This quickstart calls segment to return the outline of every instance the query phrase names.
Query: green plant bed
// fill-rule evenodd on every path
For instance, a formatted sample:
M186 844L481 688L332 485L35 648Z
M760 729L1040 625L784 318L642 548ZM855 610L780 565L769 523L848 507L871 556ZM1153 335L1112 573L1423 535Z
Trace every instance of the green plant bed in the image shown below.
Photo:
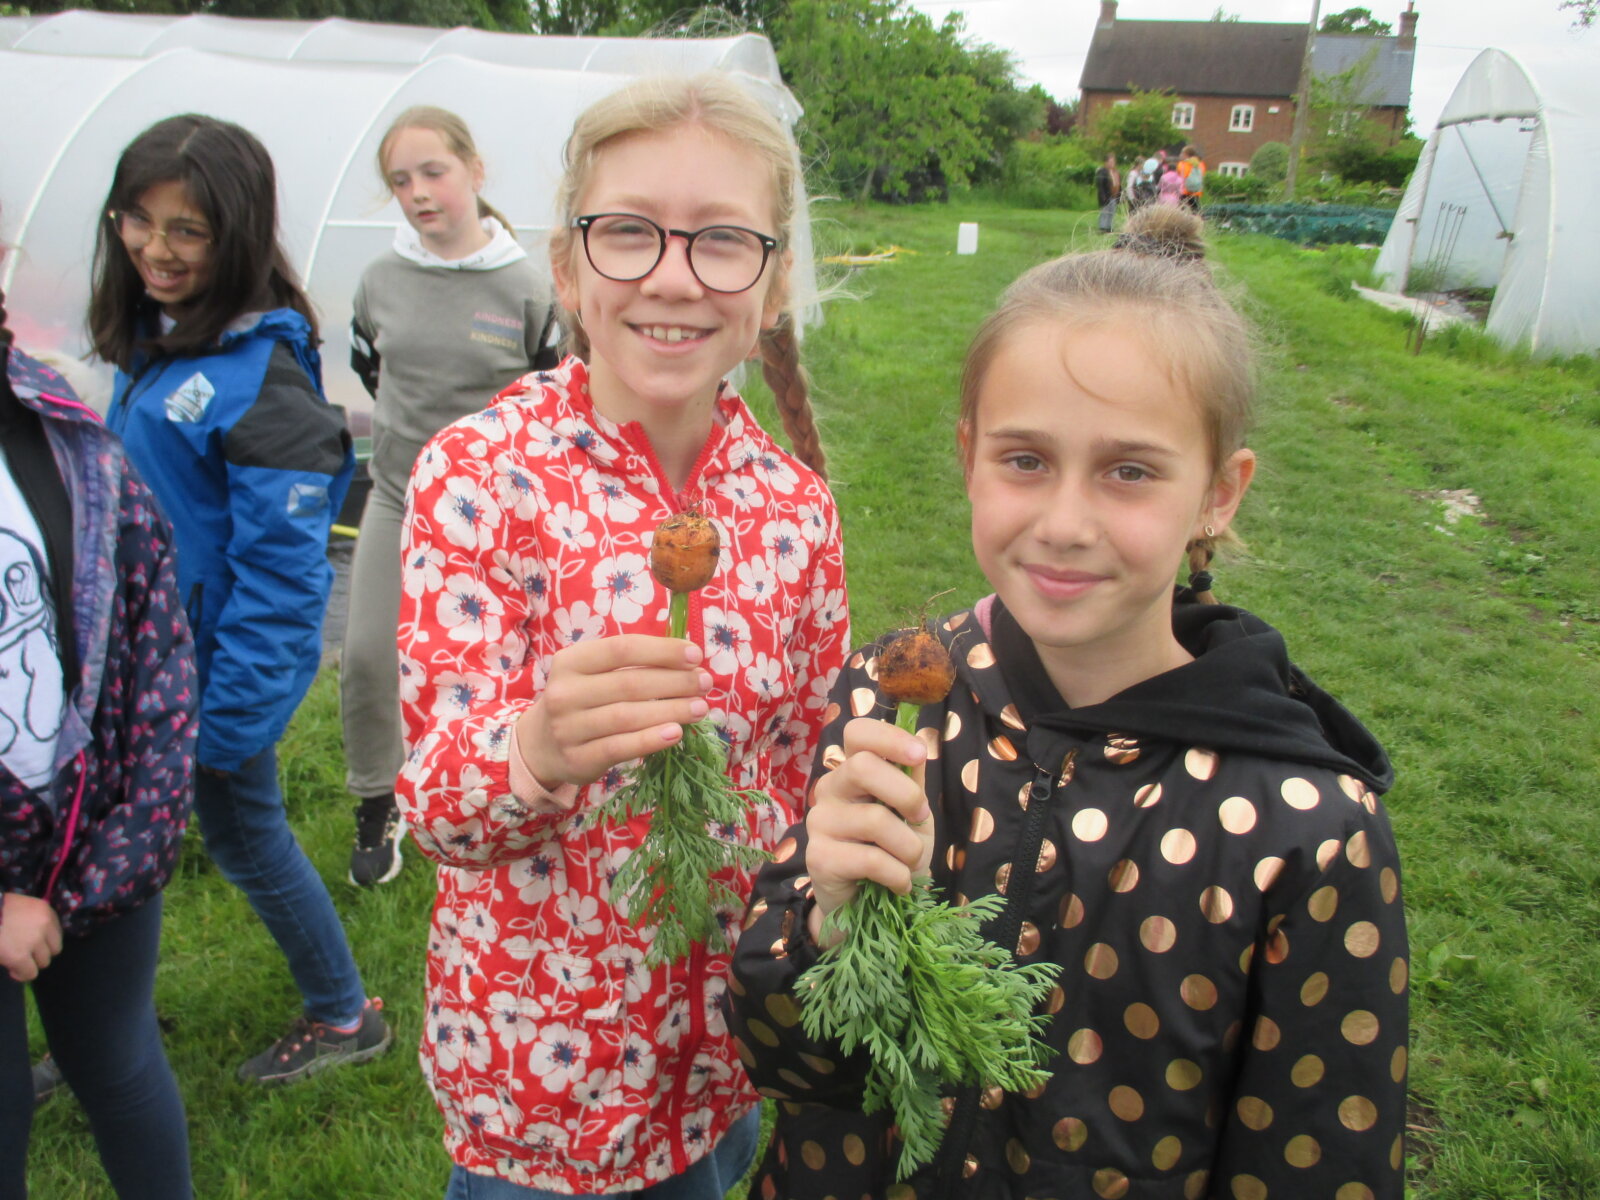
M1239 204L1223 203L1205 206L1205 218L1214 226L1238 233L1260 233L1303 244L1382 243L1394 218L1394 210L1334 204Z

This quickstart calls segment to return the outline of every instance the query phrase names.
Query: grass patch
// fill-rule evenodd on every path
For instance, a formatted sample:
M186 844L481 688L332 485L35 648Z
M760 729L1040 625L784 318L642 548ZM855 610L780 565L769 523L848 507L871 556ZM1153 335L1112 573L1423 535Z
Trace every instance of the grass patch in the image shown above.
M1405 318L1340 296L1367 275L1370 251L1308 251L1269 238L1217 236L1213 256L1262 329L1266 361L1256 445L1263 466L1239 522L1252 553L1218 571L1219 595L1258 610L1284 630L1299 662L1361 715L1392 750L1400 780L1389 801L1404 859L1413 951L1411 1194L1431 1200L1536 1196L1574 1200L1600 1194L1600 808L1592 798L1600 751L1600 396L1600 368L1593 359L1537 364L1466 333L1431 336L1419 357L1405 351ZM297 1000L268 936L191 840L171 891L157 998L191 1119L197 1194L208 1197L357 1198L438 1197L447 1173L436 1114L415 1066L432 872L415 857L395 885L359 894L342 882L352 824L343 788L334 680L324 673L281 753L296 828L332 888L371 989L386 997L399 1045L385 1060L269 1094L233 1082L232 1067L279 1032ZM900 622L935 592L954 589L939 607L964 604L986 591L967 544L968 518L953 436L958 370L968 338L1001 289L1022 270L1073 245L1098 245L1094 214L1011 210L977 200L940 207L841 209L833 214L847 245L899 245L915 252L861 272L805 345L844 523L857 641ZM31 1158L33 1195L51 1200L109 1196L78 1108L58 1099L38 1115ZM1448 522L1440 494L1470 491L1479 511ZM979 255L953 255L959 221L981 224ZM761 388L750 386L752 401L777 430Z

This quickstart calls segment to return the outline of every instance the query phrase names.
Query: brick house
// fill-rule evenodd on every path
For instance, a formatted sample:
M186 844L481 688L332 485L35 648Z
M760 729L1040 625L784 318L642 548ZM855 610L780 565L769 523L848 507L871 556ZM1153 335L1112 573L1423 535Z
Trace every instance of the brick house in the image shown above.
M1098 112L1128 99L1132 89L1173 91L1173 122L1199 150L1213 172L1243 174L1255 150L1268 141L1289 143L1308 28L1302 24L1229 21L1158 21L1118 20L1118 0L1104 0L1081 78L1080 118L1091 126ZM1400 17L1397 37L1319 34L1313 47L1313 71L1319 75L1338 74L1363 61L1366 109L1360 114L1388 132L1390 145L1404 133L1415 57L1417 14L1410 3Z

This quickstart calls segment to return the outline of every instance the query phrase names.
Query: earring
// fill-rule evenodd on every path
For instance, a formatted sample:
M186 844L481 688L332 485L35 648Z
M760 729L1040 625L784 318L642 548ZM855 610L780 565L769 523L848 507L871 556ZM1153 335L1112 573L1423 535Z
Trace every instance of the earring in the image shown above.
M1208 538L1213 538L1217 535L1214 526L1210 524L1206 524L1203 528L1204 535Z

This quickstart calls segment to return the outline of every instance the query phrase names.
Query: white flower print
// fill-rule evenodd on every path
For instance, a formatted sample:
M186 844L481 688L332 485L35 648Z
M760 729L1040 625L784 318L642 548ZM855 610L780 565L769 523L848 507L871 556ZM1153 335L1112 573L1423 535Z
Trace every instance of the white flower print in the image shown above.
M478 1092L472 1094L467 1104L467 1119L475 1129L502 1138L508 1129L500 1097L492 1093Z
M737 595L740 600L754 602L769 602L778 589L778 580L771 564L763 554L739 562L735 568Z
M621 624L631 624L640 620L647 605L655 598L656 586L648 568L648 560L640 553L624 553L600 561L592 571L591 581L596 593L596 610Z
M481 901L468 902L460 914L459 928L462 938L485 943L492 943L497 940L499 927L489 907Z
M489 996L487 1002L490 1012L489 1028L498 1037L503 1048L509 1051L534 1039L538 1031L538 1022L546 1014L543 1006L532 996L517 995L508 991L498 991Z
M791 717L787 720L775 719L775 729L771 743L772 764L775 768L796 758L808 756L810 727L807 722Z
M732 758L737 759L742 758L751 741L752 729L750 721L743 714L719 710L714 710L709 713L707 718Z
M420 687L423 670L422 665L402 651L399 655L399 685L401 703L414 704L420 696Z
M588 529L590 517L587 513L574 509L564 501L557 503L545 519L544 526L546 533L563 544L576 549L591 547L596 544L595 534Z
M441 534L451 543L470 551L487 551L492 547L495 535L501 521L501 512L492 494L475 479L459 476L446 479L444 489L435 505L433 515Z
M410 487L414 496L418 495L437 481L452 464L452 456L444 452L434 443L430 442L414 462Z
M528 1065L535 1078L548 1092L565 1094L572 1083L584 1076L591 1044L589 1035L581 1029L570 1027L562 1023L551 1023L542 1028L529 1056Z
M473 747L490 761L499 762L507 762L512 726L504 723L494 723L475 727L470 737Z
M474 815L481 811L488 803L488 777L476 763L468 762L463 765L459 780L459 806L463 815Z
M551 979L557 988L565 992L585 991L596 986L593 962L585 956L574 954L552 952L541 957L540 967Z
M810 590L809 601L813 610L813 618L828 627L840 624L847 618L847 599L844 589L817 587Z
M474 642L482 640L497 641L502 637L501 618L505 612L500 598L479 579L470 574L460 573L448 577L436 601L435 618L453 641Z
M603 636L605 631L605 620L584 601L575 602L569 609L556 609L552 615L552 623L555 628L557 648L573 645L584 639L592 640Z
M498 690L494 682L482 674L472 673L439 672L432 680L434 691L433 715L447 721L468 715L476 704L494 697Z
M506 440L521 428L521 419L515 406L495 403L468 416L467 422L489 442L499 443Z
M630 1088L643 1089L652 1085L656 1075L656 1058L652 1043L636 1031L630 1030L626 1037L622 1057L622 1072L624 1085Z
M441 548L430 545L411 549L402 565L402 583L406 594L415 600L427 592L438 591L443 585L443 568L446 563L446 556Z
M431 824L429 833L435 843L446 852L460 853L474 847L483 840L483 826L481 821L475 817L456 824L443 817L436 817Z
M783 495L791 494L799 482L798 474L786 459L773 450L768 449L752 456L744 466L753 471L757 478L763 480L772 492Z
M574 449L606 465L611 465L617 457L617 450L589 425L574 417L566 417L557 422L556 430Z
M752 656L750 627L744 617L736 611L708 605L702 610L702 620L708 645L707 668L715 674L732 675L740 668L750 664Z
M680 999L671 1002L656 1029L654 1035L656 1043L664 1049L672 1049L678 1046L689 1025L688 1001Z
M765 499L754 476L749 474L729 473L717 484L716 492L730 501L736 511L745 511L762 505Z
M584 1079L573 1087L570 1094L572 1100L580 1106L592 1108L599 1107L607 1103L616 1093L621 1077L619 1072L597 1068Z
M508 882L517 889L518 898L527 905L536 906L547 900L554 890L564 890L566 885L564 867L559 857L543 852L516 861L507 868Z
M564 891L556 897L555 909L573 936L598 937L603 929L599 900L596 896Z
M809 550L796 525L791 521L779 519L768 522L763 528L761 536L762 543L777 575L786 583L796 583L809 562Z
M496 456L493 462L493 486L495 495L502 509L521 520L533 520L545 503L543 478L526 468L517 456L503 453Z
M529 618L536 620L546 613L549 602L550 584L547 567L543 559L497 549L493 556L494 565L489 572L491 580L511 586L522 592L526 600Z
M827 536L830 527L825 511L820 505L803 502L796 507L795 516L802 534L810 545L814 547L822 545Z
M503 639L485 644L482 653L485 667L499 675L509 674L521 665L527 649L526 642L519 630L513 629L508 631Z
M755 662L745 671L745 683L764 699L770 702L776 702L785 694L787 682L783 663L764 653L756 657Z
M460 1054L472 1069L482 1071L488 1067L492 1051L489 1041L487 1025L479 1014L469 1009L461 1014L457 1040Z
M441 1073L456 1072L469 1047L463 1035L463 1014L436 1004L430 1008L426 1022L426 1037L432 1048L437 1068Z
M631 493L623 479L592 468L584 471L580 480L581 491L588 497L587 507L590 513L604 521L617 525L630 524L637 520L644 501Z
M568 438L543 421L533 420L527 423L525 436L519 446L530 457L545 457L564 453L571 442Z

